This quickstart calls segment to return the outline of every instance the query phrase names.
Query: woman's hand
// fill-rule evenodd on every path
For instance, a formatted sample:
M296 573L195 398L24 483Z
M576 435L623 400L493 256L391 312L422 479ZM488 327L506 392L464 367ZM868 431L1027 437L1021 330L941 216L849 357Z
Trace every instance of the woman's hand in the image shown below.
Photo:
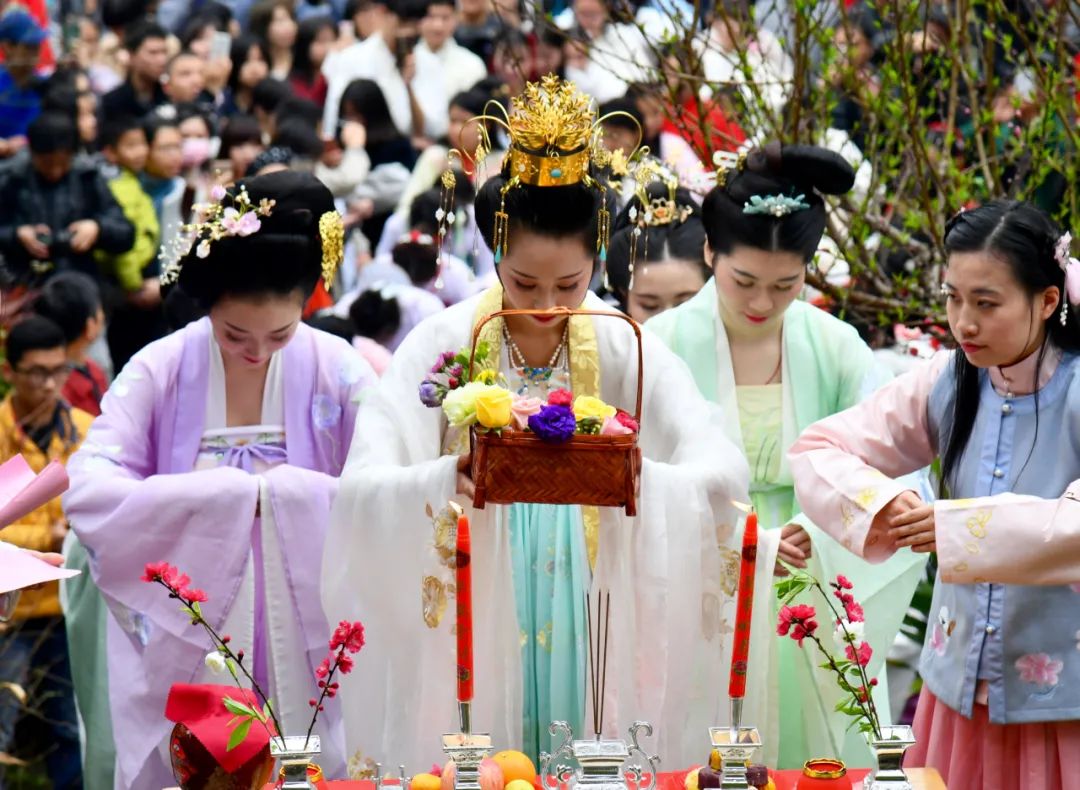
M475 493L475 485L471 478L471 453L459 455L457 463L456 488L456 493L468 497L471 501Z
M812 554L812 547L810 535L799 524L789 523L782 528L777 560L774 575L782 577L790 574L781 562L800 569L804 569L808 566L806 561Z
M889 536L897 547L910 547L914 553L929 553L936 552L936 528L933 504L922 503L918 506L911 508L905 512L893 518L890 524Z
M933 505L925 503L914 491L907 490L903 492L888 503L875 517L871 529L884 530L896 547L910 547L915 553L928 553L936 551L934 512Z

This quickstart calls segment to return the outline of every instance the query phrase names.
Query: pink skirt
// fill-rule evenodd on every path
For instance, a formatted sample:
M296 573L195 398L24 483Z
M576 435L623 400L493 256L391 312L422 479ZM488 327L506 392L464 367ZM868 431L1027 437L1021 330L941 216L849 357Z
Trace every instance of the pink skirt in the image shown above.
M925 686L921 693L913 726L917 742L905 756L905 767L933 767L941 774L949 790L1080 790L1080 721L1065 721L1023 724L997 724L989 722L987 706L975 704L972 719L967 719L940 701Z

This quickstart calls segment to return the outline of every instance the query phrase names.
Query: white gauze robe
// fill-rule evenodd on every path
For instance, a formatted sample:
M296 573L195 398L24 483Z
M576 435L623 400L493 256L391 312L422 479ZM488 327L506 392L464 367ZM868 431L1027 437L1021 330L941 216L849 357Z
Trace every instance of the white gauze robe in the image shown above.
M469 346L477 312L496 305L489 290L421 323L399 348L374 394L362 405L327 538L323 575L323 603L330 621L360 616L366 624L367 644L341 690L351 768L375 761L419 771L442 759L440 734L456 730L453 576L438 553L427 504L437 511L450 500L468 504L455 490L457 451L442 411L421 405L416 390L441 352ZM593 591L611 591L611 616L604 732L622 737L636 719L651 721L657 734L645 744L671 767L699 762L708 754L708 725L728 723L727 685L734 620L741 519L730 501L747 502L748 470L742 455L725 436L719 409L702 399L684 363L653 337L645 335L641 446L644 456L637 518L628 518L622 509L601 508ZM492 733L496 749L519 747L522 737L521 642L515 607L506 508L489 504L483 511L465 507L472 525L475 680L473 731ZM571 330L571 366L599 364L600 395L607 403L633 410L637 383L636 340L624 320L597 317L572 319L582 331ZM759 548L745 722L763 721L770 691L765 686L775 624L771 622L772 575L778 540L766 533ZM584 307L611 310L591 293Z

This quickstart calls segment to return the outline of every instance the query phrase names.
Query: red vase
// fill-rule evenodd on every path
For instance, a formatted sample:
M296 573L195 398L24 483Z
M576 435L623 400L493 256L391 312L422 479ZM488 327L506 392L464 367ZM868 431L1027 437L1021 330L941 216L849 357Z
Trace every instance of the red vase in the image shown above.
M251 759L231 773L224 770L210 753L185 725L179 723L174 726L170 739L170 753L173 772L181 790L260 790L270 781L275 759L271 756L269 744Z

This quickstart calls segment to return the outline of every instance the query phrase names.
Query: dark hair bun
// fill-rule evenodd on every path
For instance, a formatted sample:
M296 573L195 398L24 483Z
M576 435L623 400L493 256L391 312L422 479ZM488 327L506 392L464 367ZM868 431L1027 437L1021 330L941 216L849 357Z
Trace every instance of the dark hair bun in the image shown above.
M855 170L839 153L818 146L802 145L783 146L775 142L748 152L743 168L728 172L723 186L717 186L707 194L702 206L703 218L710 246L715 253L728 254L737 246L745 246L772 252L788 252L800 255L807 262L811 261L824 232L826 222L823 194L840 195L849 191L855 183ZM767 214L747 214L744 209L751 198L778 195L794 198L799 195L809 207L777 217Z
M349 308L349 315L357 334L377 341L392 338L399 330L402 318L400 305L395 297L384 293L379 289L369 289L360 294Z
M211 242L209 256L200 259L196 253L197 243L181 262L179 286L207 309L223 296L287 295L299 290L305 299L309 296L322 273L322 244L319 228L320 217L335 210L332 194L318 179L309 173L283 171L241 180L228 188L223 204L228 208L245 187L252 206L258 206L263 199L275 201L269 215L260 217L260 229L249 236L230 236Z

